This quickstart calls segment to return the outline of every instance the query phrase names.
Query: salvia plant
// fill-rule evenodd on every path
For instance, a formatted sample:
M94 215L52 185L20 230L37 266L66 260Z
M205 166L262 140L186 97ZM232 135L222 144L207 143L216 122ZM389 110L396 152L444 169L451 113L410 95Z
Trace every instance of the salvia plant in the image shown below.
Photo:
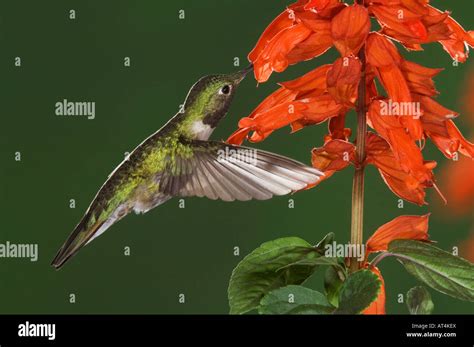
M334 257L325 256L326 246L333 243L335 237L331 232L315 246L298 237L287 237L264 243L244 258L233 271L229 284L228 295L231 313L240 314L256 309L262 314L385 314L385 281L377 266L386 257L395 257L408 272L426 286L457 299L474 301L474 265L465 259L434 246L428 235L429 215L398 217L381 226L364 243L363 236L364 196L364 173L366 165L375 165L385 184L400 198L420 206L425 204L426 189L433 188L444 199L436 185L433 170L437 163L423 158L423 147L428 138L449 160L461 155L473 159L474 145L465 139L453 121L459 114L436 102L437 91L433 79L442 69L425 67L404 58L397 47L412 51L421 51L424 44L438 42L456 64L465 62L468 57L468 48L474 46L474 32L468 32L445 11L432 7L429 0L357 0L352 3L336 0L300 0L284 9L264 31L248 58L254 66L254 76L259 83L266 82L272 73L284 71L288 66L320 56L334 46L341 56L331 64L319 66L297 79L281 83L279 88L261 102L249 116L241 119L235 132L229 137L228 143L239 144L246 140L253 142L263 141L277 129L288 126L295 132L308 126L327 123L328 131L321 146L312 149L312 165L326 174L320 184L338 171L353 167L352 215L350 244L366 250L363 259L354 256ZM427 314L433 310L433 303L426 287L418 286L408 291L406 299L409 312ZM301 285L320 267L324 268L324 294ZM346 127L346 119L354 109L357 119L355 132Z

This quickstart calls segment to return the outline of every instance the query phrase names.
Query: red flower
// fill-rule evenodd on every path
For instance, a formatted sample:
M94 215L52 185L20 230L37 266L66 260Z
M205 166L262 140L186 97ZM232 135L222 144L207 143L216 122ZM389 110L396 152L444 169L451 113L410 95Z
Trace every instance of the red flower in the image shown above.
M260 82L266 82L273 71L282 72L290 65L319 56L329 49L333 44L333 40L331 36L331 23L330 19L342 9L346 6L338 1L329 0L314 5L326 10L317 13L313 12L311 8L305 9L304 5L307 1L299 1L292 5L278 16L267 28L262 34L253 50L249 53L248 58L254 65L255 78Z
M450 55L454 60L464 63L468 57L468 46L474 47L474 32L472 31L466 32L452 17L448 16L444 22L448 27L450 29L451 33L448 39L439 40L439 41L443 47ZM440 11L432 7L429 7L431 14L438 15L442 15Z
M418 64L409 61L403 60L400 65L400 68L404 77L405 78L412 96L415 94L428 96L432 97L437 95L438 91L436 90L434 82L432 79L434 77L444 69L435 69L424 67Z
M395 194L404 199L419 205L425 204L425 188L434 186L432 170L435 166L434 162L421 163L420 172L409 172L405 171L396 157L387 141L375 134L369 133L366 140L367 150L367 155L366 162L377 167L384 181ZM351 164L355 164L354 158L355 146L350 142L338 139L334 140L328 137L327 141L323 147L313 149L312 154L312 163L315 168L325 173L324 179L331 177L334 173L343 169ZM419 151L415 145L416 151Z
M409 239L414 240L427 241L429 237L428 232L427 234L428 228L429 214L421 216L400 216L385 224L378 228L366 242L366 249L367 255L374 252L386 251L390 242L397 239Z
M405 160L399 158L393 151L388 142L373 133L369 133L367 140L367 163L372 164L377 167L383 179L389 188L398 196L410 202L420 205L426 204L425 199L425 189L434 185L432 169L436 166L436 162L422 162L415 171L411 169L407 170L402 164ZM402 157L412 160L410 153ZM411 155L418 156L418 154L415 150Z
M229 143L238 144L242 143L249 132L254 131L249 140L253 142L258 142L263 140L275 130L290 124L294 132L305 126L320 123L330 118L338 115L344 108L328 90L326 78L328 72L332 66L330 65L324 65L295 80L287 82L281 83L282 87L265 99L249 116L242 119L239 123L240 129L230 136L228 140ZM344 81L349 77L340 75L343 82L339 83L339 78L335 77L333 82L339 84L339 88L344 88Z
M408 83L401 69L403 61L394 44L385 37L377 33L373 33L368 36L366 49L367 53L367 61L374 69L379 80L384 87L391 100L397 104L405 103L409 103L413 101ZM399 117L400 123L407 129L414 140L418 140L422 138L422 130L419 115L411 113L405 114L397 114L404 117Z
M375 301L366 309L363 312L363 314L385 314L385 283L380 271L377 267L370 265L367 261L367 257L372 253L376 252L387 251L389 243L394 240L401 239L407 239L423 241L428 241L428 228L429 214L421 216L400 216L385 224L378 228L370 238L366 241L366 259L363 264L363 268L367 268L378 276L382 284L379 294Z
M361 75L361 64L358 58L352 57L338 58L336 61L328 71L326 78L327 78L327 87L328 91L334 98L338 102L343 105L350 107L354 106L357 96L357 89Z
M432 141L443 153L448 158L452 159L455 153L458 152L470 158L474 158L474 144L465 139L453 122L450 118L454 113L440 114L426 112L427 116L423 118L423 127L426 134Z
M259 55L270 41L280 32L294 25L295 21L294 19L294 15L291 11L285 10L277 17L273 21L265 30L262 34L259 40L253 50L249 53L248 58L250 61L255 62Z
M264 113L268 111L274 107L281 104L287 104L295 99L299 92L287 89L282 87L275 92L269 96L263 101L260 104L247 118L253 119L258 115ZM235 132L229 137L227 141L234 144L240 144L244 141L248 133L254 128L250 127L242 127ZM255 134L249 140L257 142L262 140L270 134L269 132L267 135L262 138L257 139L258 133L253 133Z
M286 28L278 32L261 51L253 62L254 66L255 76L259 82L265 82L273 71L281 72L285 70L289 63L288 55L295 47L303 41L311 34L311 30L302 23L297 23Z
M352 143L338 139L333 140L331 139L322 147L313 149L312 154L312 165L326 174L320 179L327 179L332 176L336 172L345 168L354 161L354 157L355 147Z
M334 44L341 54L343 56L356 55L364 43L370 30L370 20L367 9L364 7L356 4L356 5L349 6L344 9L333 18L331 24L331 35L334 41Z
M460 62L465 62L467 58L468 46L474 47L474 38L472 32L467 32L450 16L448 12L443 12L433 7L428 5L429 0L371 0L368 7L370 13L378 20L383 29L382 33L400 42L408 48L414 50L422 50L421 44L433 42L439 42L452 58Z
M307 27L313 32L303 41L296 46L292 51L288 53L288 60L290 65L296 64L296 63L314 58L324 53L332 46L333 42L330 33L330 22L329 20L317 17L312 13L300 13L297 18Z
M323 65L309 72L303 76L291 81L280 83L283 88L297 92L299 97L304 97L309 95L316 96L323 94L327 88L326 76L332 65Z

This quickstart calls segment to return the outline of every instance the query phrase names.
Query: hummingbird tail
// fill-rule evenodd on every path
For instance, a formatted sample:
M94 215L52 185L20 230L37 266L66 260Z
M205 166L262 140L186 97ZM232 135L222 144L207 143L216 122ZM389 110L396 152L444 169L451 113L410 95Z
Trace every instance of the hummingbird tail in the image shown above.
M103 224L98 222L88 228L87 225L88 217L86 214L70 235L58 252L51 264L54 268L58 270L71 258L85 245L86 245L91 238Z

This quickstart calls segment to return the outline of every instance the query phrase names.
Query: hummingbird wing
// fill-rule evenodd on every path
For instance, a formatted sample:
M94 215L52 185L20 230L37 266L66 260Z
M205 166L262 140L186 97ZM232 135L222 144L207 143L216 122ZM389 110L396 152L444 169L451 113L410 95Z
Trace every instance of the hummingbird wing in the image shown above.
M166 155L164 168L156 174L145 179L133 189L128 189L128 179L134 166L130 161L124 161L112 174L100 190L86 213L59 251L52 263L55 268L59 268L85 245L89 243L133 210L137 213L144 213L174 197L186 197L195 196L228 201L240 200L244 201L253 199L266 200L275 195L283 195L302 189L317 182L323 174L319 171L302 163L280 155L256 149L212 141L186 140L183 146L190 150L171 152ZM131 192L119 201L113 196L121 196L123 190ZM97 217L107 208L111 211L105 218Z
M262 200L270 199L273 195L283 195L303 189L317 182L323 174L316 169L294 160L280 155L247 147L231 145L219 142L194 140L189 142L193 152L193 156L175 156L170 167L161 174L160 181L160 190L164 195L183 197L197 196L226 201L232 201L236 200L245 201L253 199Z

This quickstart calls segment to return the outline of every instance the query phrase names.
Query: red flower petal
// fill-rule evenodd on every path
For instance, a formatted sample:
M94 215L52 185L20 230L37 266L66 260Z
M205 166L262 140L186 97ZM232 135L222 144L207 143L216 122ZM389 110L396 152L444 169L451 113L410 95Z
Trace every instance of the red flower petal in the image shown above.
M456 126L452 120L450 120L445 122L446 129L448 133L448 136L454 141L459 143L459 149L458 149L460 153L472 159L474 159L474 144L468 141L462 134Z
M374 252L386 251L390 242L397 239L407 239L424 241L428 240L428 228L429 214L421 216L400 216L385 224L378 228L368 240L366 244L367 255Z
M320 181L329 178L332 174L345 168L354 161L355 146L349 142L341 140L331 140L322 147L312 149L312 166L325 173L325 176L322 177Z
M331 68L331 64L327 64L319 67L315 69L296 79L289 81L280 83L280 85L287 89L299 92L299 96L303 96L306 92L313 92L316 90L320 91L320 95L325 91L327 87L326 80L327 71Z
M387 27L394 31L399 35L417 39L416 42L422 42L428 40L428 35L427 30L422 21L422 14L414 12L403 6L398 5L388 6L372 5L374 6L370 6L370 12L374 14L377 19L383 27Z
M351 54L356 55L364 43L370 29L370 20L368 12L365 7L356 4L345 8L334 17L331 24L331 34L334 41L334 44L341 54L343 56L347 56Z
M297 102L289 102L280 104L266 111L259 113L253 118L246 117L241 119L239 122L239 127L244 128L250 128L261 134L265 133L271 130L275 130L285 126L303 117L303 110L307 109L307 105L301 102L295 101Z
M464 28L451 17L448 15L444 22L452 33L448 39L444 40L440 40L440 42L443 47L450 55L454 60L461 62L465 62L468 56L468 47L466 46L474 47L474 37L471 32L467 32ZM431 14L435 15L444 14L437 9L433 7L429 6L430 12Z
M382 84L387 92L392 101L397 102L411 102L411 97L410 90L403 74L400 69L396 66L392 66L391 68L384 68L378 69L379 80Z
M390 144L391 150L403 171L416 177L421 181L426 181L431 180L431 175L427 170L423 162L423 158L420 150L416 145L410 135L406 133L405 129L399 121L398 117L391 115L385 111L385 116L381 109L385 106L389 108L390 103L389 100L374 100L369 107L368 117L369 125L373 128Z
M374 14L383 28L382 33L387 35L403 44L407 48L413 50L422 50L420 43L434 42L444 40L448 40L452 34L452 30L446 21L450 14L441 12L428 6L429 1L421 0L406 0L385 2L376 0L369 8L370 12Z
M324 18L331 18L335 15L347 5L339 0L311 0L304 6L304 10L313 12L317 13L319 17Z
M435 164L434 162L428 162L424 163L423 167L415 171L414 170L407 172L400 164L407 164L399 161L387 142L382 138L370 132L367 137L367 157L366 162L372 164L377 167L383 179L392 192L403 199L416 204L421 205L425 204L425 189L433 186L433 175L432 170Z
M336 60L336 61L329 70L327 74L327 84L329 93L333 96L336 101L349 107L353 106L357 96L357 89L359 84L361 73L361 64L359 59L354 57L344 57Z
M294 100L299 92L294 91L281 87L262 101L247 118L255 118L258 114L263 113L280 104L288 103ZM227 140L228 143L240 145L244 141L248 134L253 129L250 127L246 127L239 129L230 136ZM251 138L253 142L257 142L261 141L265 138L270 135L271 132L261 136L253 134Z
M248 56L249 61L255 62L264 49L271 40L281 31L293 25L295 20L294 14L288 10L284 10L280 15L276 17L264 31L260 37L256 45L253 49Z
M305 119L312 122L312 124L317 124L322 122L328 119L328 118L337 116L340 112L342 110L343 106L336 101L330 94L324 94L320 96L302 99L300 101L307 106L306 109L302 110Z
M320 11L327 7L331 1L332 0L310 0L304 7L305 10L317 9L315 10Z
M428 10L427 6L429 2L429 0L400 0L400 3L409 10L419 14L428 14Z
M370 104L370 102L371 102L379 96L379 93L377 87L375 83L375 79L376 75L375 70L371 65L367 63L366 66L366 104Z
M379 79L392 100L395 102L411 102L411 96L409 88L404 76L399 67L403 61L394 44L385 37L377 33L371 33L367 40L366 50L368 63L375 67L378 75Z
M226 142L230 144L241 145L243 142L246 138L248 134L251 130L250 128L241 128L237 130L229 136Z
M367 60L371 65L375 67L380 68L384 67L389 68L394 65L398 66L402 63L402 58L397 49L395 45L391 42L384 36L380 34L376 33L372 33L368 36L366 44Z
M319 21L319 29L308 36L305 40L301 42L289 52L287 57L289 66L295 64L299 62L309 60L321 55L333 46L333 41L329 30L330 26L330 21ZM312 28L313 31L317 29Z
M285 70L289 64L288 57L288 53L294 49L297 45L303 41L313 32L301 23L299 23L282 30L275 35L260 53L254 62L254 69L255 77L259 83L267 81L273 71L281 72Z
M405 103L412 103L412 98L408 82L400 68L404 63L396 48L393 43L385 37L377 33L373 33L368 36L366 49L367 55L367 60L371 65L375 67L375 72L388 94L392 102L401 105ZM421 139L423 133L421 123L419 119L420 114L401 114L395 114L399 116L400 124L409 131L412 139L417 140Z
M338 116L330 118L328 126L329 132L329 134L325 140L325 142L326 142L332 139L338 139L342 140L347 141L351 135L352 131L350 128L346 128L345 126L345 122L346 114L342 113L338 115Z
M408 84L409 89L413 93L421 94L429 96L434 96L438 93L435 87L434 81L431 79L444 69L435 69L424 67L418 64L408 61L402 61L401 66L402 71Z
M412 33L417 37L420 38L420 41L427 41L428 39L428 33L426 28L421 20L413 20L415 21L407 22L407 26Z
M298 92L281 87L271 94L264 99L252 112L252 113L248 116L252 118L259 113L265 112L270 109L279 104L290 102L294 100L298 94Z
M253 134L249 137L249 141L255 143L260 142L266 139L273 131L274 130L271 130L266 132L262 132L254 131Z
M462 154L471 158L474 158L474 144L466 140L454 123L451 119L457 116L457 113L442 106L431 98L423 96L419 98L424 112L424 114L421 120L423 127L425 133L444 155L448 158L453 159L455 153L459 151Z

